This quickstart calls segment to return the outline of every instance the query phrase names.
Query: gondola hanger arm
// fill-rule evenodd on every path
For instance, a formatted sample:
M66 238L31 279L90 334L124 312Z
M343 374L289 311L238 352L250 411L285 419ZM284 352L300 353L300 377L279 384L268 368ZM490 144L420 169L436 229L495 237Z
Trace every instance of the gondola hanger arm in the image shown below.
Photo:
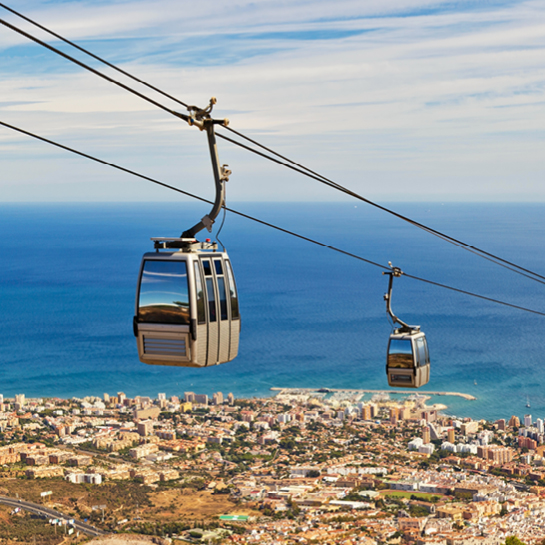
M386 306L387 312L391 318L394 324L398 324L401 325L401 331L405 331L409 332L414 330L415 328L409 325L404 322L394 314L391 307L391 303L393 286L393 281L394 277L399 277L403 275L403 272L400 268L392 266L392 262L387 262L391 269L391 271L387 272L382 272L383 275L389 275L388 293L384 294L384 299L386 302Z
M187 121L190 126L196 126L202 131L206 131L213 171L216 193L214 203L211 212L202 218L200 222L182 233L181 239L193 239L198 232L205 228L211 233L214 222L224 204L225 196L225 184L229 179L231 172L227 167L229 165L221 165L219 160L214 125L220 125L226 127L229 123L229 119L212 119L211 114L213 107L217 101L215 97L212 97L207 107L203 109L193 106L188 106L189 116Z

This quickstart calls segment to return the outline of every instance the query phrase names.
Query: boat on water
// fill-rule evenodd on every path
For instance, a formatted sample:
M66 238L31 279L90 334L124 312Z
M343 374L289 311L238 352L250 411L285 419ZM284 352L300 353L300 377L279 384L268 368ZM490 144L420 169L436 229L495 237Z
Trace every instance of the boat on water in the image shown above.
M529 400L529 399L528 395L527 398L526 407L529 408L531 407Z

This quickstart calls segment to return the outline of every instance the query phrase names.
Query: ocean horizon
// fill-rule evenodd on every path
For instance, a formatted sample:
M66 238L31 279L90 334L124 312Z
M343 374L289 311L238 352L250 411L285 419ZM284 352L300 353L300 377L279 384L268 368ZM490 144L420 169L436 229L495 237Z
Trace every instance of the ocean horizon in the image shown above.
M0 204L0 248L4 257L0 280L0 393L9 398L20 392L30 397L81 397L123 391L129 396L142 395L231 392L237 397L272 396L271 387L339 388L389 390L385 373L386 347L391 330L383 299L388 281L379 268L228 213L219 238L230 254L239 291L242 321L239 356L231 363L204 369L149 366L139 362L132 327L138 271L142 254L152 249L150 237L177 236L208 212L209 205L174 201L169 203L124 203ZM542 364L543 344L538 332L545 323L545 317L505 307L403 277L395 280L392 303L395 313L409 324L419 324L427 336L432 363L430 381L423 390L464 392L478 398L474 401L442 396L431 400L449 406L445 413L493 420L531 412L534 417L545 418L545 371ZM493 264L367 205L353 202L319 203L241 203L228 203L232 208L384 265L390 261L409 274L543 312L545 308L544 286ZM545 204L421 203L392 203L389 207L420 222L544 275ZM200 238L216 238L219 220L212 234L201 234Z

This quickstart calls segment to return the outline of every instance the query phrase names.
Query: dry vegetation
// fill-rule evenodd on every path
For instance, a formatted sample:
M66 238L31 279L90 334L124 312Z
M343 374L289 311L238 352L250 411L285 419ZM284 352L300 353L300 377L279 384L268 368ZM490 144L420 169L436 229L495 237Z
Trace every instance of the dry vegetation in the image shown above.
M218 515L228 514L259 515L259 512L254 511L246 506L240 507L230 500L228 494L213 494L208 491L197 491L190 489L166 489L168 490L154 492L149 495L154 507L149 510L149 513L154 515L155 520L160 519L166 521L200 519L212 518L216 519Z
M62 542L64 537L61 530L56 535L54 526L49 525L45 519L23 512L11 515L12 507L0 506L0 542L4 545L22 545L20 543L42 545L56 545Z
M118 483L107 483L101 486L86 484L75 484L59 479L39 479L35 480L15 479L3 481L0 486L0 493L12 497L18 497L38 503L43 504L44 500L39 494L47 490L53 493L45 499L47 506L57 509L67 515L77 518L90 518L90 522L97 522L99 518L99 511L93 511L92 507L98 505L105 505L108 516L113 523L117 519L126 518L133 515L138 505L142 510L151 505L148 496L151 489L140 484L125 481Z
M146 536L128 535L110 535L94 539L87 544L90 545L152 545L150 544L161 545L165 542L161 539Z
M231 500L228 494L214 494L210 491L176 486L152 487L128 481L106 483L102 485L75 484L59 479L8 479L0 481L0 494L12 497L17 497L38 503L45 503L39 493L50 490L53 494L45 499L47 505L80 520L85 518L100 528L120 531L125 530L149 534L164 535L161 529L173 524L181 529L217 523L219 515L227 514L250 515L259 516L260 512L247 505L241 506ZM25 529L21 526L13 526L13 517L8 514L10 510L5 508L0 513L0 543L11 543L2 539L19 537L18 543L34 543L25 540L23 534L28 537ZM46 524L43 519L36 519L31 528L44 538L35 543L47 545L56 545L59 541L54 534L54 528ZM97 544L110 545L126 543L138 543L133 535L122 535L108 537L109 541L92 541ZM103 526L101 519L102 515L101 510L92 510L92 506L105 505ZM27 522L31 520L30 515L22 514L19 517ZM39 533L36 525L41 526ZM149 540L141 543L153 543Z

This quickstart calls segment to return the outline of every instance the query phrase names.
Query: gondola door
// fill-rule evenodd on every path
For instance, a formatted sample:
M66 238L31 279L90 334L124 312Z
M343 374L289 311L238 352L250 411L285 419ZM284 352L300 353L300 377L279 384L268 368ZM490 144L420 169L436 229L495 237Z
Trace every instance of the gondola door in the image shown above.
M209 258L201 259L204 276L204 281L206 302L207 314L208 314L207 351L206 365L213 365L219 362L218 356L219 336L220 335L218 320L218 298L215 278L213 270L212 260Z
M229 360L230 330L229 310L228 299L228 289L225 271L225 265L221 256L213 258L213 271L215 276L218 296L217 300L218 320L218 331L219 335L218 346L218 361Z

